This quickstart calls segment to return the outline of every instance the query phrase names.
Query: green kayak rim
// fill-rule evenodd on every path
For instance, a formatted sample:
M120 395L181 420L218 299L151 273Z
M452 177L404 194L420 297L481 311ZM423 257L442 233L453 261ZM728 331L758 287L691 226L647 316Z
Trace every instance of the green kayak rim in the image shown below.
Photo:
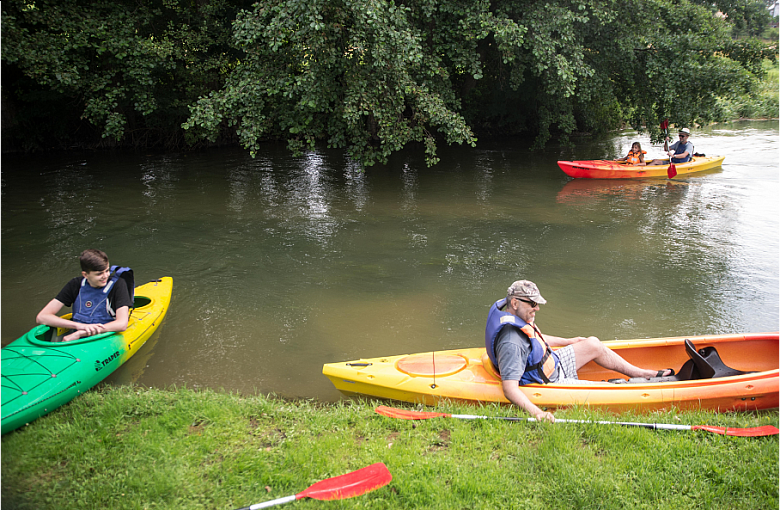
M43 325L39 325L27 333L26 338L31 344L50 347L54 346L73 345L81 344L103 339L119 333L113 332L107 332L67 342L52 342L40 339L48 330L51 326Z

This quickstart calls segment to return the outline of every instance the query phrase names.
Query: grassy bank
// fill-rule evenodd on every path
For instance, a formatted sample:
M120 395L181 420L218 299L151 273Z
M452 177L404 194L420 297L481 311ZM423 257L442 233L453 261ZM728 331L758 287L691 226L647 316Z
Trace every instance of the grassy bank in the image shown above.
M719 102L724 114L725 119L773 119L778 118L780 105L779 94L779 73L777 61L764 60L763 65L765 75L752 95L747 94L731 98L724 98Z
M286 506L292 508L441 508L540 508L657 508L757 509L778 508L778 437L745 438L690 431L674 432L612 426L515 423L500 421L464 421L440 418L413 423L376 415L373 403L347 402L331 405L179 389L169 391L131 387L109 387L91 391L48 416L2 438L2 508L75 508L96 509L190 508L231 509L297 493L312 483L382 461L395 477L388 486L351 500L323 502L307 499ZM751 427L778 423L778 411L740 414L685 413L675 412L616 416L575 409L556 413L558 417ZM493 407L446 406L448 412L512 415L513 409Z

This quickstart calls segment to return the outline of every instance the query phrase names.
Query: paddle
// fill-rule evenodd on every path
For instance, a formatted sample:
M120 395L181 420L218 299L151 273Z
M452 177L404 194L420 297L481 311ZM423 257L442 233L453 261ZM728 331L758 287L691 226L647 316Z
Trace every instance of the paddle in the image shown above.
M380 462L346 474L317 482L305 490L297 494L241 508L240 510L256 510L290 502L307 497L320 500L326 500L345 499L357 496L386 485L392 480L391 474L385 465Z
M669 179L674 178L677 174L676 168L672 161L672 157L670 157L670 164L667 170L667 175ZM659 128L664 131L665 139L668 138L668 123L669 125L668 119L664 119Z
M556 418L555 423L595 424L604 425L614 425L631 426L665 430L702 430L722 435L748 437L754 437L776 435L780 432L779 428L769 425L752 428L741 428L721 427L705 425L696 426L654 423L596 421L559 419ZM408 420L419 420L442 417L470 420L479 419L497 419L511 421L519 421L536 422L537 420L533 418L505 417L494 417L475 415L464 415L444 413L413 411L380 406L374 409L379 414L390 417Z

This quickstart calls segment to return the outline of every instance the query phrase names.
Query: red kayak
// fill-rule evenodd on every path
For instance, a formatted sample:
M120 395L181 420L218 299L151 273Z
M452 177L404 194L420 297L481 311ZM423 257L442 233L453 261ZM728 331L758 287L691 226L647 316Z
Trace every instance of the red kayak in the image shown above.
M669 164L646 166L636 166L609 160L588 160L586 161L557 161L559 166L567 175L576 178L611 179L642 178L668 178ZM709 170L720 167L726 156L715 156L711 157L699 156L686 163L675 164L676 174L687 174Z

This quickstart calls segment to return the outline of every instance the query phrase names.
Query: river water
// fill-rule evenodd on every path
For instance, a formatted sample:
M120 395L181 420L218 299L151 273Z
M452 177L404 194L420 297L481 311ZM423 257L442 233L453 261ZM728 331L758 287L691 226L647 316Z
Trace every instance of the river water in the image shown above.
M340 396L320 372L325 362L482 345L487 308L516 278L535 280L548 302L536 316L542 331L561 336L597 335L601 340L777 330L779 318L779 166L778 122L739 122L693 131L696 152L727 156L721 169L674 179L610 181L571 180L555 165L557 160L623 157L635 139L653 156L661 157L661 149L632 131L534 152L518 141L479 142L478 148L441 147L441 164L427 169L418 149L395 155L388 165L361 171L339 152L325 150L293 159L282 145L267 144L254 160L240 148L176 154L77 153L22 157L2 156L2 342L4 346L34 326L35 315L79 269L77 255L89 246L107 251L112 263L134 267L137 285L161 276L174 277L172 306L161 328L138 354L108 379L112 384L134 381L151 387L182 385L335 401Z

